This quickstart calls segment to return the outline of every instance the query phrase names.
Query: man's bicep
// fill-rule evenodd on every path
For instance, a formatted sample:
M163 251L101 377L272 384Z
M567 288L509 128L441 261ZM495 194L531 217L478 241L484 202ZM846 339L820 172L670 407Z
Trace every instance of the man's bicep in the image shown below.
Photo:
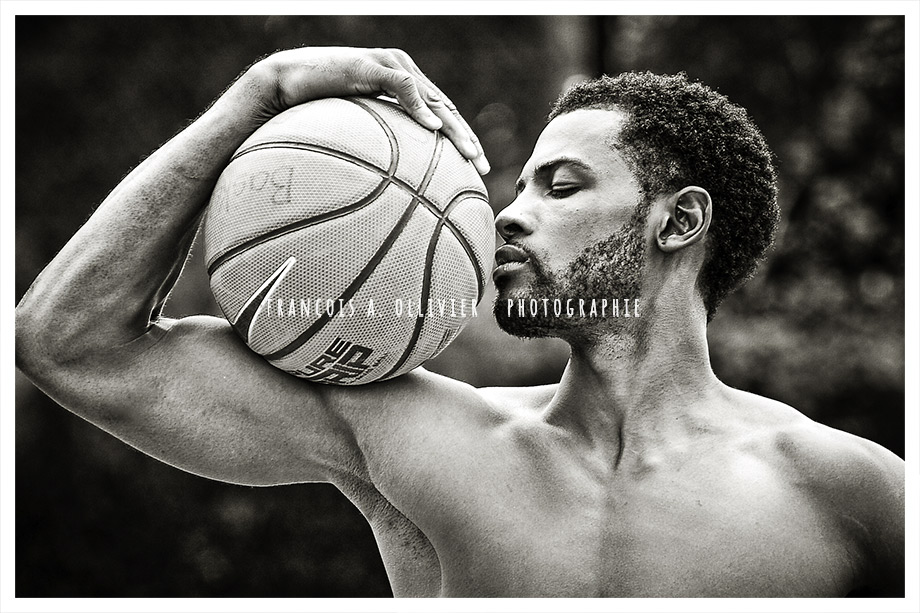
M848 519L846 525L858 526L856 542L863 544L866 555L864 559L864 587L867 594L882 596L904 595L904 527L905 517L904 502L904 462L892 452L873 442L850 434L831 430L833 434L832 443L825 448L830 467L825 477L829 486L836 489L832 501L837 507L837 514Z
M350 429L318 387L276 369L242 344L224 320L207 317L194 317L160 323L146 335L82 367L86 385L61 403L130 445L162 461L192 473L228 482L259 485L314 481L335 481L343 472L355 477L362 463Z
M877 569L877 586L879 595L890 596L903 596L905 587L905 468L903 461L894 454L878 445L862 440L862 445L868 457L865 479L870 483L866 497L874 533L877 537L873 544L874 555L873 560Z

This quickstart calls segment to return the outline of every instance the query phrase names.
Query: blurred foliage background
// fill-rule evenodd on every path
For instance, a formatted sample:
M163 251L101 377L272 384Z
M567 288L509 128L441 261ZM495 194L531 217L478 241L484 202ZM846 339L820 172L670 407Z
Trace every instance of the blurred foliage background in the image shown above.
M748 109L778 156L783 220L776 248L755 279L725 302L709 330L715 373L727 384L786 402L816 420L878 442L904 457L904 21L902 17L421 17L16 17L16 299L129 169L196 116L253 60L276 49L305 45L401 46L449 94L480 136L494 169L486 179L496 212L512 199L513 183L543 125L550 104L567 84L584 77L627 70L681 71L712 86ZM20 597L187 596L388 596L390 591L371 531L356 510L330 485L306 485L259 489L226 485L191 476L154 461L64 411L16 373L16 595ZM430 368L477 385L523 385L555 381L566 361L566 346L554 341L521 341L500 333L486 310ZM168 314L217 313L197 251L168 304Z

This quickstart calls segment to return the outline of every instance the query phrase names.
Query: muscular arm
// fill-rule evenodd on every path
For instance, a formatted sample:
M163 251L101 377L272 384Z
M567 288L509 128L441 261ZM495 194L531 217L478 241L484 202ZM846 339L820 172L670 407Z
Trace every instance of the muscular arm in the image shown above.
M852 596L903 596L905 587L905 531L905 473L903 460L880 445L859 437L824 426L809 426L786 440L785 448L790 451L802 479L801 483L812 493L848 543L852 555L853 577Z
M336 397L343 392L310 385L278 371L247 350L222 320L195 317L175 322L160 318L160 310L183 265L202 212L220 172L241 142L266 120L286 108L313 98L385 92L396 97L415 118L431 129L441 128L467 157L478 158L480 151L451 105L401 51L339 49L298 49L274 55L248 69L200 118L158 150L127 176L36 280L16 309L16 364L43 390L73 412L154 456L193 472L228 481L261 484L331 479L337 471L352 471L358 454ZM483 170L484 158L474 161Z
M903 597L905 593L905 463L889 451L874 443L858 438L855 462L860 475L860 490L854 497L854 508L861 513L870 534L868 549L871 568L866 581L865 592L869 595L888 597Z

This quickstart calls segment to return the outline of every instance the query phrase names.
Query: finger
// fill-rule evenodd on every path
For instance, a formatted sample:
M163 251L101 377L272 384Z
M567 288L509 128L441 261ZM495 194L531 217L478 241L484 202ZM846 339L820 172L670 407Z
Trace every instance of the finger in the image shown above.
M396 98L402 107L417 121L428 129L438 130L443 128L443 121L429 106L428 102L423 98L419 90L416 77L405 70L399 70L381 67L379 71L379 78L378 87L383 91Z
M433 89L429 89L426 96L430 109L444 122L441 130L454 144L463 155L474 162L482 157L482 152L468 127L450 102Z
M467 136L476 150L476 155L465 155L472 160L478 171L482 174L486 174L490 168L479 140L475 133L459 112L451 100L446 96L439 89L418 67L409 55L403 51L398 49L390 50L392 60L396 62L406 70L414 74L421 82L423 87L427 87L429 92L427 98L432 104L432 110L448 125L453 125L455 119ZM451 113L452 118L448 119L436 106L439 101L443 102L444 108ZM462 145L458 145L458 149L468 149Z
M483 149L479 140L475 133L463 117L459 112L456 107L449 99L445 99L445 104L461 126L464 131L468 134L470 139L478 152L478 156L472 160L480 174L485 174L489 172L490 168L489 164L485 156Z
M451 100L434 88L429 95L429 99L436 97L441 98L435 105L440 104L441 106L432 106L432 110L440 117L446 126L450 126L452 131L465 136L471 146L468 154L464 152L481 174L489 173L490 167L478 138L475 133L457 109ZM448 132L442 127L442 131Z
M448 105L438 93L424 86L424 98L419 91L419 84L417 78L402 70L382 69L391 72L385 76L385 82L380 88L396 98L409 114L427 128L436 130L440 129L465 157L479 164L476 169L483 173L482 161L477 162L482 156L481 152L466 126L452 104Z

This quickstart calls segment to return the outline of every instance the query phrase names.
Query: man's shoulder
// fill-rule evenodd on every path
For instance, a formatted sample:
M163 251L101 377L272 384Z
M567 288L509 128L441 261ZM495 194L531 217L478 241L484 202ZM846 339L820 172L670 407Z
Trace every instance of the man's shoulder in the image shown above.
M903 487L904 462L894 454L880 445L867 439L814 421L804 416L788 424L775 426L773 441L775 448L801 478L806 482L830 491L837 490L842 493L873 492L898 486Z
M786 404L746 393L742 410L749 410L753 413L748 417L750 445L809 501L830 513L860 523L863 529L870 529L878 524L893 521L903 512L904 488L904 462L892 452L868 439L816 422Z
M736 451L756 458L769 467L776 483L782 484L785 503L820 517L822 532L829 538L838 538L852 555L854 589L866 590L866 594L897 595L903 593L904 529L904 462L892 452L869 440L816 422L789 406L779 402L734 390L732 404L741 425L736 431Z
M823 484L828 487L863 488L874 483L903 481L903 461L887 449L865 438L816 422L790 406L780 402L740 391L741 405L739 409L747 413L744 419L750 436L758 441L761 448L791 469L804 483Z

